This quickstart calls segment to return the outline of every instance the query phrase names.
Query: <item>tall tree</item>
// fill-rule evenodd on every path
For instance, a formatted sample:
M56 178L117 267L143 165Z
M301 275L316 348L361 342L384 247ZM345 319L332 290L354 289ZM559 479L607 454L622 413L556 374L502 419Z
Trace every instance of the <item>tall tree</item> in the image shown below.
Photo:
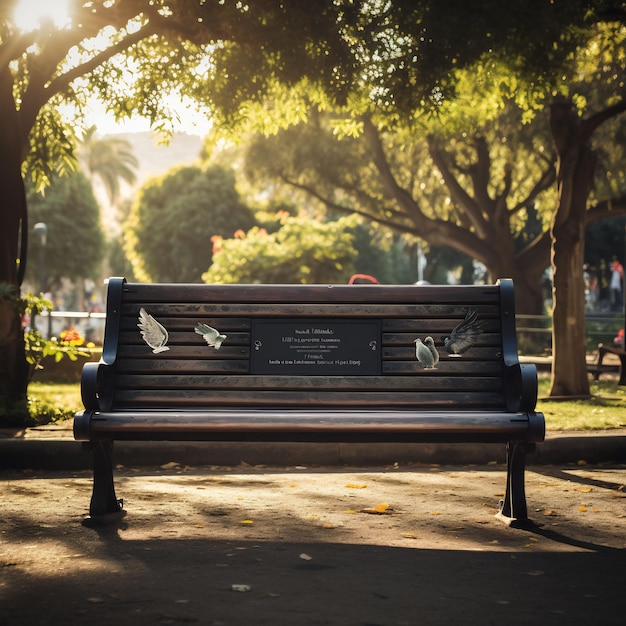
M333 134L332 115L312 115L308 123L284 130L271 137L258 136L248 145L245 171L252 180L266 179L286 185L323 203L330 211L349 214L355 212L372 221L425 240L432 246L447 245L484 264L492 277L511 277L516 281L520 313L537 314L542 310L540 277L549 263L550 242L548 229L542 229L534 209L535 204L549 193L555 179L554 162L550 157L549 138L543 133L547 157L539 162L533 161L532 148L516 144L510 133L522 126L518 110L514 121L504 124L502 114L498 123L482 125L479 130L437 135L404 124L387 131L368 118L362 117L363 136L338 138ZM537 125L526 130L526 137L537 139L539 129Z
M124 225L125 252L133 267L134 274L141 280L149 282L200 282L202 274L212 262L212 251L211 238L216 237L232 237L237 230L247 230L255 224L252 212L242 201L235 187L234 175L232 171L216 165L204 169L193 166L181 167L149 181L144 185L131 208L129 216Z
M45 250L40 249L41 241L31 232L30 249L34 259L40 259L45 252L45 266L46 290L54 291L60 287L62 278L75 280L81 278L96 279L104 256L104 237L101 226L99 208L90 183L84 174L77 172L66 176L55 177L45 194L34 192L29 184L28 205L32 221L45 223L47 227ZM27 277L32 284L38 285L37 274L40 270L35 262L28 266Z

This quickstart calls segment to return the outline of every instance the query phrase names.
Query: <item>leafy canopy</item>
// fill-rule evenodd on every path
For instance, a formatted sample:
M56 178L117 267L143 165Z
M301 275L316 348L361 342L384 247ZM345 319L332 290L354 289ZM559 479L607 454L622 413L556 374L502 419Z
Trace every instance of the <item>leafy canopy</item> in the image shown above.
M212 262L212 249L211 238L215 236L230 237L239 229L248 229L254 225L253 214L240 198L236 189L233 172L218 166L212 166L205 169L193 166L185 166L152 180L145 184L132 207L124 229L126 235L125 249L137 280L152 282L199 282L202 274Z

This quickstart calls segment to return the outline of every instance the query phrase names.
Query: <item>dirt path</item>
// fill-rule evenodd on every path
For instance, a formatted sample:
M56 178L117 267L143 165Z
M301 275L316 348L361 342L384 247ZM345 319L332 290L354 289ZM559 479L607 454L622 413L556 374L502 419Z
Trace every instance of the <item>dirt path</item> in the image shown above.
M339 625L462 624L621 624L623 619L624 572L626 540L626 466L534 467L528 472L527 491L530 512L538 527L531 531L509 529L494 519L495 508L504 488L506 473L503 467L419 467L378 470L346 470L247 468L185 468L118 470L116 487L128 513L120 525L97 531L83 526L92 484L89 472L0 472L3 514L0 524L0 625L78 624L335 624Z

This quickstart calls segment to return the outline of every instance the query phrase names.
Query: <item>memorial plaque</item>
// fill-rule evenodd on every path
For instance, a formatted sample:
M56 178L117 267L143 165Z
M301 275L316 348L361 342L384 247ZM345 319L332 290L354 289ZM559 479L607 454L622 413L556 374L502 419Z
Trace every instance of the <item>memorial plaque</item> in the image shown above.
M379 321L368 321L328 319L308 319L260 320L252 320L251 331L251 349L250 370L251 374L300 375L381 375L381 330Z

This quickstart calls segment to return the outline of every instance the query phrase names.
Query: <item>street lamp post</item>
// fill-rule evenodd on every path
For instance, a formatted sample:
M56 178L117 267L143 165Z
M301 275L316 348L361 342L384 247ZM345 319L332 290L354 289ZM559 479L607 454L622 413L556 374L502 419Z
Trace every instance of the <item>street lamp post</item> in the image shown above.
M39 238L38 271L38 275L40 294L42 297L46 290L45 264L46 258L47 234L48 230L46 223L39 222L34 225L34 232ZM51 317L49 313L48 320L48 338L50 335L50 329ZM35 315L33 312L31 323L33 329L35 329Z

